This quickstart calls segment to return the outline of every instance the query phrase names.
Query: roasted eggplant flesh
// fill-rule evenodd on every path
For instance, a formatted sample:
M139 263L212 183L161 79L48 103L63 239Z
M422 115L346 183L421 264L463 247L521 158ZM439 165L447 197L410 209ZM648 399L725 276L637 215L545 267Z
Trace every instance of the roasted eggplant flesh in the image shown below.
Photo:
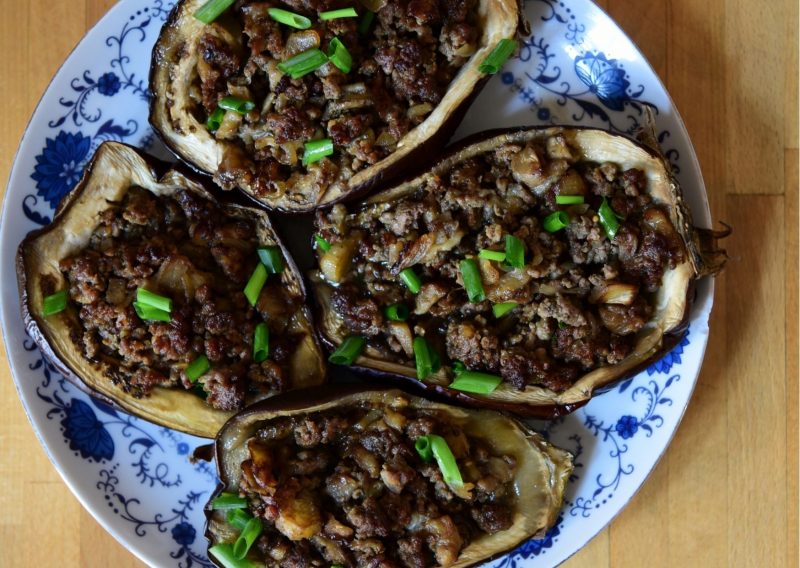
M149 419L210 436L231 413L259 399L296 387L321 382L325 373L308 314L302 285L292 262L286 258L263 211L220 203L203 188L177 172L169 172L159 181L149 172L146 161L132 149L115 143L102 146L83 179L49 226L22 243L20 268L26 291L24 308L47 353L61 361L83 386L94 389L133 412L151 405ZM272 270L262 287L246 297L245 289L251 287L251 275L264 270L262 255L268 255ZM48 315L46 298L58 292L66 295L66 309ZM173 416L160 414L166 400L186 406ZM253 341L259 336L258 351Z
M516 421L492 411L467 411L411 397L398 391L371 391L357 395L349 394L321 404L312 403L288 411L266 412L255 410L245 419L236 418L227 426L216 443L223 492L245 497L246 514L260 520L261 532L248 557L259 566L359 566L384 565L421 567L466 565L506 551L528 537L543 533L555 520L562 502L564 487L572 468L570 455L547 444ZM209 530L212 558L217 545L230 545L238 539L237 529L228 523L228 511L216 510L211 500ZM460 479L450 478L438 459L418 450L435 439L450 452Z
M338 205L317 213L317 232L326 245L317 249L319 269L313 276L320 306L322 335L336 346L347 336L365 337L368 347L356 365L391 374L414 376L433 389L446 388L462 369L500 376L500 386L477 397L527 404L578 402L596 385L610 379L618 370L627 371L658 351L664 333L677 330L684 316L691 268L669 172L659 157L627 139L600 131L557 129L526 130L495 136L461 149L418 178L349 207ZM434 364L421 372L415 340L424 338ZM386 310L401 304L409 314L401 321Z
M413 0L371 1L355 5L324 1L305 2L239 2L214 21L206 25L192 16L202 1L181 1L164 29L154 53L151 86L155 94L150 120L175 152L209 174L225 189L239 187L266 205L288 210L306 210L344 195L375 176L384 177L387 166L432 136L484 79L476 70L480 61L500 39L515 35L517 3L504 0L485 7L477 0ZM300 28L281 22L274 10L290 12L306 21ZM350 8L358 15L328 19L331 11Z

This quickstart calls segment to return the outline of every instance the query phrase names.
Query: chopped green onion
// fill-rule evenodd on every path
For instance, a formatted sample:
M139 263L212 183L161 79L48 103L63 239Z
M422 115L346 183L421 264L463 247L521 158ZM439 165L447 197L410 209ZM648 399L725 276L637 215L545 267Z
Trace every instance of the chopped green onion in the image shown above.
M495 318L500 318L516 308L519 305L515 302L506 302L492 305L492 310Z
M456 360L452 362L452 369L455 375L458 375L463 372L467 370L465 365L462 361Z
M257 253L262 264L264 264L270 274L277 274L283 272L284 268L282 256L280 249L276 246L268 246L266 247L261 247L257 249Z
M464 484L454 456L445 439L437 435L430 435L431 449L444 478L445 482L453 486L460 486Z
M197 383L191 390L192 393L206 401L208 394L201 383Z
M242 114L249 112L255 108L254 102L244 99L232 96L227 96L219 101L218 106L221 109L233 111Z
M210 24L218 17L229 7L233 4L235 0L210 0L202 6L193 14L195 18L206 24Z
M233 552L235 557L240 560L244 559L250 549L257 538L261 533L263 529L262 522L258 518L254 518L248 521L238 538L233 545Z
M479 258L495 261L501 262L506 259L506 253L502 251L496 251L487 249L483 249L479 251Z
M313 25L310 19L302 15L278 8L269 8L267 11L269 16L276 21L294 28L303 30L308 29Z
M359 23L358 28L358 32L362 35L366 35L369 31L372 25L375 16L375 12L367 11L362 17Z
M225 111L221 108L218 107L208 118L206 124L208 130L212 132L218 130L221 124L225 114Z
M250 513L243 509L234 509L228 511L226 518L228 523L239 531L243 530L248 522L253 518Z
M312 48L297 55L283 62L278 64L279 70L295 79L299 78L314 71L323 65L329 60L323 52L316 48Z
M316 243L318 247L325 252L329 251L331 249L331 245L326 239L319 235L315 233L314 238Z
M559 321L557 322L559 330L560 329L565 329L567 328L567 324L566 323L562 321Z
M224 568L256 568L256 565L247 559L238 559L234 554L233 545L229 544L216 544L208 549L208 552L216 558Z
M570 205L583 204L585 201L584 197L580 195L556 195L556 203L559 205Z
M415 449L423 461L428 462L433 461L433 455L431 446L431 442L429 436L420 436L415 442Z
M465 259L460 262L460 270L463 282L470 302L477 303L485 300L485 294L482 283L480 271L474 259Z
M170 298L153 293L143 288L137 288L137 302L143 306L147 306L167 312L172 312L172 301Z
M449 386L451 389L480 394L488 394L494 391L502 381L502 377L495 375L466 370L458 374L456 378Z
M244 293L251 306L255 306L259 297L261 291L268 278L267 268L259 261L244 290Z
M358 15L354 7L346 8L323 12L319 13L319 18L324 21L336 19L343 18L357 17Z
M329 42L328 55L329 60L340 70L344 73L349 73L352 67L352 57L348 50L338 37L335 37Z
M222 492L212 500L211 508L215 510L222 510L243 509L247 507L247 502L246 498L237 495L229 492Z
M254 333L253 346L253 360L258 363L262 362L268 358L269 352L269 329L266 323L262 322L256 326Z
M386 308L384 312L387 318L392 321L404 321L408 318L409 314L409 310L404 304L400 303L396 303L391 305Z
M307 142L304 145L304 153L302 161L303 165L308 165L334 153L334 146L332 140L328 138L324 139Z
M422 284L421 280L418 275L414 272L413 268L406 268L400 272L399 276L402 281L408 289L412 294L417 294L421 289Z
M525 256L524 246L521 240L515 236L510 234L505 236L506 254L506 260L511 267L518 268L523 268L525 264L524 254Z
M417 376L418 380L425 380L430 374L438 371L441 365L440 359L438 353L433 349L423 337L418 336L413 339L413 349L415 357Z
M543 226L546 231L552 233L556 232L568 226L570 222L569 215L563 211L557 211L547 216L543 221Z
M172 320L169 312L137 302L133 302L133 306L139 318L145 321L158 321L169 322Z
M51 316L64 310L67 306L68 292L66 288L53 294L46 296L43 301L42 314L45 317Z
M359 356L363 350L366 344L366 340L360 336L348 336L330 356L329 361L334 364L341 365L351 365Z
M211 365L206 355L200 355L186 367L185 372L188 379L192 382L196 381L211 369Z
M604 229L609 240L613 240L619 228L619 222L616 214L613 210L605 197L604 198L598 212L600 222Z
M487 74L495 74L501 69L506 61L518 46L516 40L506 38L499 41L492 51L479 66L479 72Z

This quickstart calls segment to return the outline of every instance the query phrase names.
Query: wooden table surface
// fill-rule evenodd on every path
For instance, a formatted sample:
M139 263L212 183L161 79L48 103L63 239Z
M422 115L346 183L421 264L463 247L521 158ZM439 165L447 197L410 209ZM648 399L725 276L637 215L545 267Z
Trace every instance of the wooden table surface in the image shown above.
M598 3L627 31L661 76L684 118L702 166L714 219L728 221L736 230L725 243L731 258L717 285L709 346L699 382L685 417L670 448L640 492L612 524L564 565L570 568L636 567L798 566L798 0L602 0ZM125 567L142 565L95 522L64 485L41 448L17 398L3 350L0 368L0 512L0 566ZM4 134L0 140L0 179L6 179L24 127L48 81L83 34L113 4L113 0L0 0L0 95L3 104Z

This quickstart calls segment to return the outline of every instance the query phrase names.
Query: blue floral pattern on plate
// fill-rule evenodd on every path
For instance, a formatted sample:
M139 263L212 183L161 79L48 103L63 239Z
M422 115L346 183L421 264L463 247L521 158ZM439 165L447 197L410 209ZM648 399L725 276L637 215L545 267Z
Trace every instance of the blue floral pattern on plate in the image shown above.
M89 397L66 382L24 334L16 306L16 289L3 296L3 329L20 395L49 455L77 496L128 549L155 566L210 566L205 554L202 507L217 482L213 466L204 462L191 463L188 457L201 440L138 420ZM520 52L477 98L457 135L500 126L573 123L597 126L628 134L640 126L645 106L658 112L659 139L686 189L697 220L708 222L701 180L685 130L660 83L630 41L588 0L527 0L525 10L534 32L522 42ZM173 2L158 0L122 0L88 35L56 76L29 126L12 174L3 216L4 235L0 270L13 267L16 244L31 229L48 223L59 200L74 186L90 156L103 140L120 140L158 152L147 122L147 75L150 50ZM565 560L607 524L644 481L676 429L695 382L707 338L710 288L701 288L690 331L669 354L636 377L626 381L569 417L534 425L553 442L573 452L576 464L561 516L543 538L530 540L491 565L499 567L550 566ZM5 276L6 286L13 286L13 277Z

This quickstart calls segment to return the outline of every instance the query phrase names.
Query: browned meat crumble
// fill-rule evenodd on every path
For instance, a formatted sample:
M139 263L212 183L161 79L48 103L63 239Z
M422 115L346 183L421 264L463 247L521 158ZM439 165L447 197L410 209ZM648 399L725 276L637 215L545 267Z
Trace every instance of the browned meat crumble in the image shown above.
M684 260L685 248L668 215L647 193L647 179L641 170L622 170L613 163L598 164L584 161L559 133L543 143L508 144L454 166L448 173L433 178L414 193L395 201L347 209L340 205L317 214L318 232L333 245L333 253L321 253L322 273L335 283L331 304L349 333L362 336L388 359L414 366L411 337L423 335L447 365L460 360L470 369L498 374L517 390L535 384L560 393L591 369L620 362L631 352L637 334L654 314L653 295L660 287L664 270ZM477 258L481 248L504 252L506 235L516 236L525 248L525 267L513 269L505 263ZM469 303L458 264L467 257L477 260L487 300ZM604 197L619 218L620 228L613 239L608 238L597 213ZM554 233L543 229L543 220L558 209L569 213L568 227ZM422 280L422 290L414 296L399 280L399 272L411 267ZM389 322L383 309L401 301L412 312L407 322ZM583 195L583 205L556 206L556 195ZM514 302L520 304L505 317L494 317L492 304Z
M516 460L509 455L495 455L486 440L468 436L442 412L398 407L378 411L366 405L274 420L247 442L248 456L242 463L240 494L247 497L250 513L263 520L263 532L254 547L267 567L327 567L331 565L417 568L452 565L462 550L481 534L507 530L512 524ZM424 463L413 446L416 439L429 433L444 437L458 462L464 485L454 491L444 480L436 462Z
M62 261L60 267L68 282L70 298L79 309L72 336L87 358L104 366L110 379L135 396L145 396L156 386L192 389L213 407L227 411L242 408L247 397L281 390L286 386L288 361L297 339L283 333L302 298L293 297L277 278L269 278L254 309L242 293L257 261L254 223L243 217L228 216L214 203L186 190L171 197L159 197L143 189L132 187L121 204L103 211L101 221L85 250ZM139 287L173 299L171 322L142 321L132 305ZM270 357L260 364L252 361L252 338L256 324L266 320L270 329ZM194 384L185 376L185 366L199 356L206 355L212 368Z
M344 180L393 153L399 140L426 118L443 97L451 80L479 45L480 33L475 12L475 0L396 0L374 3L377 9L373 24L365 34L358 33L360 17L319 21L320 12L355 6L360 16L367 12L362 4L335 0L288 0L280 2L238 2L225 16L208 26L199 39L198 81L190 93L196 103L196 116L203 124L223 97L234 96L254 102L256 108L243 116L229 110L214 136L236 143L240 151L228 151L215 178L226 189L243 184L253 188L257 195L277 195L300 190L320 196L333 182ZM278 64L314 47L328 53L332 38L338 37L353 58L352 69L345 74L331 62L296 80L278 70ZM301 166L304 141L331 138L336 154L306 167ZM274 6L309 17L313 26L307 30L297 30L272 20L267 11Z

